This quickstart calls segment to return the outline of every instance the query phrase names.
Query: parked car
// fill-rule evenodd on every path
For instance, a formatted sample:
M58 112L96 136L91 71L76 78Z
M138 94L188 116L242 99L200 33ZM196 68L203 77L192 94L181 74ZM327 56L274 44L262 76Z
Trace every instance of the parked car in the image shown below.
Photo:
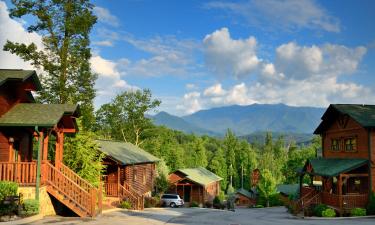
M184 205L184 201L180 197L178 194L163 194L161 197L161 202L163 206L169 206L173 208L175 207L179 207Z

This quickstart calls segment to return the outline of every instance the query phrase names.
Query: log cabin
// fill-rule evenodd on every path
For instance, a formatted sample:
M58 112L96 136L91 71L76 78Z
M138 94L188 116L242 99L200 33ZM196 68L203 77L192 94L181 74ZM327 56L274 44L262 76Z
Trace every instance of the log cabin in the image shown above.
M375 190L375 105L341 104L331 104L323 115L321 123L313 133L322 137L322 157L308 160L300 173L300 191L299 208L321 203L328 205L338 211L341 215L347 213L353 208L365 208L369 199L369 194ZM311 184L307 187L302 186L302 181L304 176L310 176ZM316 186L312 184L314 180L322 181L322 186Z
M180 169L169 175L169 179L170 185L169 192L179 194L185 203L190 203L195 202L202 205L206 202L212 202L215 196L218 196L220 192L220 182L222 178L202 167L195 168Z
M106 206L115 206L124 199L129 201L132 205L132 209L141 210L144 206L144 196L151 196L151 192L153 191L156 174L156 163L161 160L140 148L132 144L127 142L103 140L97 140L100 147L100 151L104 153L105 157L103 163L106 167L104 174L104 184L106 196L105 202L107 203Z
M241 189L236 190L235 194L236 196L235 200L236 206L242 207L246 207L255 206L256 204L257 194L252 190L249 191L243 188L239 188Z
M65 206L81 217L94 216L101 211L101 191L89 183L63 164L64 136L78 132L76 119L80 114L78 105L66 104L40 104L35 102L32 92L41 90L41 84L35 71L27 70L18 70L0 69L0 180L19 183L19 191L25 199L32 198L39 200L40 204L39 212L43 215L49 215L57 213L54 207L56 202L61 206Z

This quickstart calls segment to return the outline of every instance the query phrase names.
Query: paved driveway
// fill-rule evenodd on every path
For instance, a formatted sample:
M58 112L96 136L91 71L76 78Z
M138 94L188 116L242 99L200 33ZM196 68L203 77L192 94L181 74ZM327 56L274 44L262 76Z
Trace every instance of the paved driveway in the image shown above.
M123 224L129 225L133 224L140 225L165 224L196 224L219 225L246 224L263 225L297 225L301 224L306 225L313 225L318 224L327 225L368 224L375 225L375 219L361 219L319 220L311 220L295 219L290 216L283 207L278 207L276 208L254 209L238 209L234 212L209 209L189 208L169 209L171 208L153 209L146 209L143 211L119 211L105 214L94 219L66 218L62 217L50 217L34 223L32 224L43 224L64 225L85 224L90 225L99 224L108 225Z

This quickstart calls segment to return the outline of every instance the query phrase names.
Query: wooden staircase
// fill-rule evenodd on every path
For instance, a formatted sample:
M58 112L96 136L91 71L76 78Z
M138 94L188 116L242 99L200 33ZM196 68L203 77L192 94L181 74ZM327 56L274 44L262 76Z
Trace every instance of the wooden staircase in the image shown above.
M144 208L144 195L142 194L140 194L132 188L132 187L125 183L124 186L120 185L119 192L119 196L121 200L125 200L130 202L133 210L143 210Z
M81 217L94 217L100 212L101 208L101 191L96 188L89 183L85 180L80 177L73 171L61 163L58 167L59 169L48 162L44 162L42 166L43 174L42 180L47 186L47 192L53 196L62 203L74 212Z

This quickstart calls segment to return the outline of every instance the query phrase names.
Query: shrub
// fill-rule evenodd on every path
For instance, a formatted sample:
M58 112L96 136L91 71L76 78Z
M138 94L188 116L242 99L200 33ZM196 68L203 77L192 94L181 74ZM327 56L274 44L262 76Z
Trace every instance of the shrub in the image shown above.
M322 213L322 216L325 217L334 217L336 216L336 212L332 209L330 208L325 209Z
M370 196L369 202L367 206L367 214L370 215L375 215L375 192L372 192Z
M219 196L215 196L215 198L213 200L213 207L216 209L220 209L221 207L222 201L221 201Z
M253 208L264 208L264 206L262 205L257 205Z
M313 210L313 214L318 217L322 217L322 212L326 210L327 208L328 210L328 206L324 204L320 204L316 206L315 206Z
M3 201L5 197L10 196L16 196L18 191L18 184L13 182L4 181L0 181L0 202Z
M350 213L351 216L366 216L366 209L362 208L353 208Z
M213 204L211 201L206 201L205 203L205 207L208 208L212 208Z
M21 215L28 216L35 215L39 213L39 201L35 199L25 199L23 203L21 213Z
M193 200L190 204L190 207L199 207L198 203L194 201Z
M225 195L224 191L220 191L218 196L217 196L220 201L223 202L225 199Z
M120 208L127 209L131 209L132 207L130 202L128 201L122 201L120 204Z
M270 207L275 206L283 206L284 204L282 200L281 201L280 196L277 192L277 194L273 194L269 196L268 201ZM264 196L260 196L258 199L257 203L261 205L267 205L267 200Z
M160 202L160 198L159 196L156 196L152 197L145 197L144 202L144 207L147 208L158 207L162 204Z

